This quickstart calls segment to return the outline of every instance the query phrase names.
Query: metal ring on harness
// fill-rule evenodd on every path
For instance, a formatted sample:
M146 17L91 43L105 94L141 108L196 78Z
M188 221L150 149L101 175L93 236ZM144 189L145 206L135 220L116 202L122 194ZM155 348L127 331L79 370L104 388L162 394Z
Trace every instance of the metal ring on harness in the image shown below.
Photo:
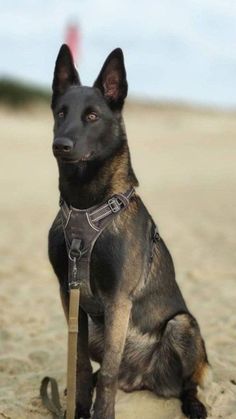
M74 256L74 257L72 256L73 250L71 247L68 253L68 256L71 261L74 262L78 259L78 260L80 259L82 255L82 251L81 250L77 250L77 252L78 256Z

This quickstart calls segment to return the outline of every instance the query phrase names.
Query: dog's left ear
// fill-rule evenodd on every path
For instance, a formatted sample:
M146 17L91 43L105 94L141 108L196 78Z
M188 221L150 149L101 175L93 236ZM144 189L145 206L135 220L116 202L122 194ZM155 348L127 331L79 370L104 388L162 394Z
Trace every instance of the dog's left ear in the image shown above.
M107 58L94 84L94 87L99 88L107 101L112 110L121 110L123 106L128 90L128 86L126 78L126 70L125 70L123 53L121 49L117 48L118 49L113 50Z
M54 75L52 86L53 94L53 100L57 94L63 94L67 88L71 85L81 85L78 73L74 65L73 58L71 52L69 48L66 44L63 44L60 49L57 58L55 66Z

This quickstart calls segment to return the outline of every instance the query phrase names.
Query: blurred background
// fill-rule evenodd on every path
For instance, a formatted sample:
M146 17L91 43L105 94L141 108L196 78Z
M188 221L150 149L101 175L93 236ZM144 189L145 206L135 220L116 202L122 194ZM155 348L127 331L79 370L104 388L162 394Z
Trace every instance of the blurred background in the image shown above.
M106 0L76 0L62 1L51 0L46 2L33 0L22 0L18 2L11 0L7 2L1 2L0 29L0 46L2 53L0 68L0 76L12 77L46 87L50 86L55 57L61 44L66 38L66 27L74 24L78 32L78 53L76 58L84 85L94 82L98 70L107 54L118 45L124 50L129 78L130 94L133 96L154 99L176 100L221 106L236 106L236 50L235 46L236 32L235 24L236 18L236 4L234 0L137 0L135 3L131 0L110 1Z
M59 379L61 398L65 387L66 361L66 325L60 303L57 282L47 259L47 232L58 210L58 177L57 166L51 150L53 122L50 109L50 90L56 57L62 42L70 44L83 84L92 85L107 55L118 46L124 51L129 86L129 96L124 115L134 170L141 184L138 192L144 200L172 254L175 263L177 279L189 307L198 320L205 340L213 372L200 396L208 408L210 418L236 419L236 314L235 310L236 292L235 250L236 246L236 171L235 167L236 147L236 2L232 0L122 0L110 2L106 0L43 0L0 1L0 119L1 135L0 174L0 342L0 418L21 419L51 418L39 400L39 381L47 374ZM182 419L179 400L162 400L147 392L128 394L119 391L117 396L116 419L133 419L137 417L148 419Z

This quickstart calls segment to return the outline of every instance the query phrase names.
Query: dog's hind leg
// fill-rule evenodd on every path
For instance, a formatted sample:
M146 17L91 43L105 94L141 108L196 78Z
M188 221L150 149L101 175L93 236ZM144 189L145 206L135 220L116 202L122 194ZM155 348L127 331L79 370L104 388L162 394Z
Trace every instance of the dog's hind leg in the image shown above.
M166 397L177 397L181 399L183 412L188 418L195 419L205 419L207 415L206 407L197 399L197 386L201 383L204 373L208 366L204 344L196 321L190 314L179 314L168 321L162 333L162 336L153 355L151 362L148 368L148 372L145 378L146 386L158 395Z
M198 399L197 394L197 385L198 384L194 383L191 379L185 383L186 387L184 385L184 388L180 396L180 399L182 403L181 407L183 412L187 418L196 419L205 419L207 416L207 412L205 407L202 402Z
M198 418L203 419L207 417L207 412L205 406L198 400L197 395L197 386L202 384L205 374L208 368L208 364L205 357L204 361L199 361L194 373L191 377L185 380L180 397L182 404L182 410L185 415L190 418ZM203 352L205 352L204 342L203 344Z

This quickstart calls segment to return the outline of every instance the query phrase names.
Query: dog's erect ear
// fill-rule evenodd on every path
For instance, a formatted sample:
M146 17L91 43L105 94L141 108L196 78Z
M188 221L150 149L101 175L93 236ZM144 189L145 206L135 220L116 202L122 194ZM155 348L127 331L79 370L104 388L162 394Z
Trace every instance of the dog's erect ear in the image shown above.
M69 48L66 44L63 44L60 49L57 58L55 66L53 83L52 86L53 94L61 94L71 85L80 85L80 81L78 73L74 65L73 58L71 52Z
M128 87L126 76L126 70L125 70L123 53L121 49L117 48L118 49L113 50L107 58L101 70L99 75L94 84L94 87L99 88L107 101L111 108L115 110L121 110L125 99L127 95Z

